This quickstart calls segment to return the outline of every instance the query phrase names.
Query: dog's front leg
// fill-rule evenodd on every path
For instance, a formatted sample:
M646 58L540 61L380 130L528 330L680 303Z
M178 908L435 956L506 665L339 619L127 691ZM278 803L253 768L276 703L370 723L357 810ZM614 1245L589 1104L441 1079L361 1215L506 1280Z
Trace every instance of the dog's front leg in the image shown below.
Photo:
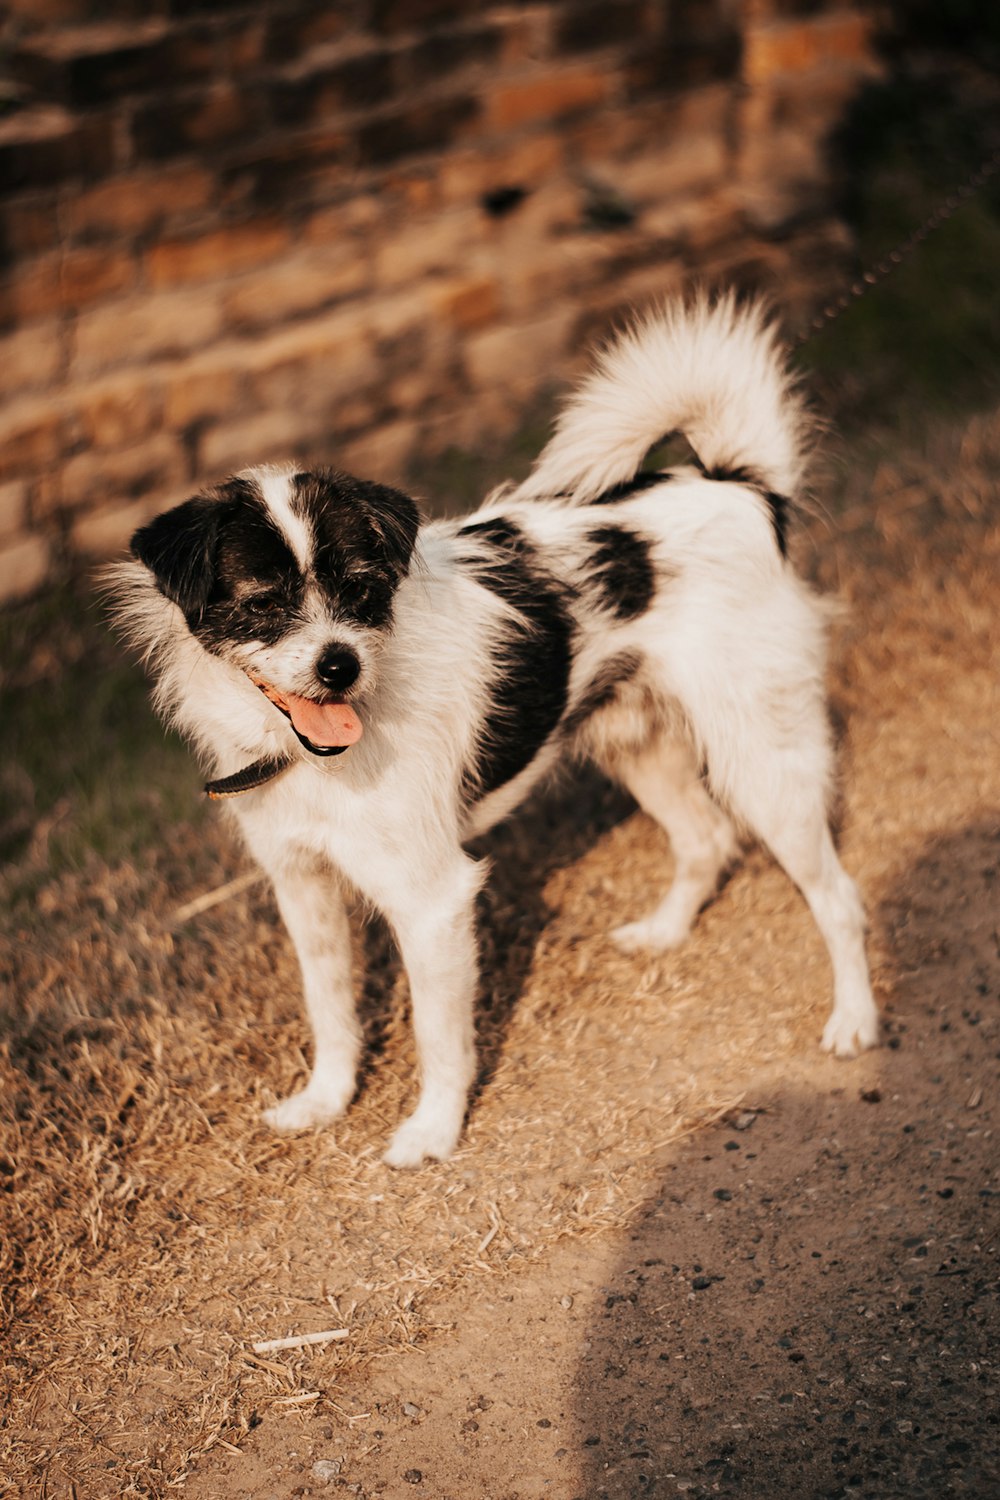
M383 1159L393 1167L416 1167L426 1158L445 1159L452 1153L460 1135L476 1067L474 1022L477 970L474 902L483 874L472 860L458 851L445 868L425 873L427 884L386 906L386 913L395 930L409 979L413 1020L421 1078L421 1091L416 1110L397 1130Z
M306 1008L313 1028L315 1049L313 1068L305 1088L264 1112L265 1121L279 1130L292 1131L326 1124L343 1114L354 1092L361 1045L361 1032L355 1009L352 984L350 936L344 903L335 877L322 869L287 867L271 874L278 906L295 947L301 968Z

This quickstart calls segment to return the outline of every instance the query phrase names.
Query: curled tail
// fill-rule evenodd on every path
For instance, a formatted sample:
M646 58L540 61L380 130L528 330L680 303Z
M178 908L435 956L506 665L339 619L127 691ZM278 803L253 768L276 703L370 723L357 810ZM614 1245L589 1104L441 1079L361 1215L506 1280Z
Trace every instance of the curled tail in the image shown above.
M703 295L688 303L676 302L655 313L643 315L598 355L595 368L565 406L552 437L526 481L517 490L518 498L560 495L584 503L635 477L648 450L668 434L683 433L706 471L740 475L782 496L793 494L804 470L809 425L803 401L787 367L777 331L758 302L741 307L731 293L714 301Z

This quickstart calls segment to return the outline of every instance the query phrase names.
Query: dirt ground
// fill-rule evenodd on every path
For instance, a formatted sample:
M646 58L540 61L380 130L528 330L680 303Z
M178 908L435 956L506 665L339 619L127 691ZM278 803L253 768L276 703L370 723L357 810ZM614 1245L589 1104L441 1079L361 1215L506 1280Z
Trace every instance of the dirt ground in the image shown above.
M839 844L869 903L874 984L886 1016L884 1046L849 1064L819 1054L830 979L819 940L798 896L762 851L751 849L682 952L649 961L616 954L604 932L646 906L670 872L663 836L614 791L584 775L487 841L496 872L483 904L482 1082L462 1147L451 1163L393 1175L377 1156L413 1088L404 989L383 933L357 926L372 1060L343 1128L279 1141L258 1123L259 1109L301 1077L307 1045L292 957L264 888L252 885L202 915L178 922L178 905L248 868L220 823L178 828L142 860L59 875L38 890L42 924L27 920L5 956L15 998L2 1107L5 1416L0 1494L89 1497L182 1493L198 1500L334 1495L512 1500L688 1495L904 1497L1000 1494L997 1261L1000 1167L993 1134L1000 1055L1000 634L998 630L1000 417L935 429L910 450L845 453L835 515L800 529L801 566L845 600L832 681L843 781ZM305 1349L255 1355L254 1341L333 1329L345 1336Z

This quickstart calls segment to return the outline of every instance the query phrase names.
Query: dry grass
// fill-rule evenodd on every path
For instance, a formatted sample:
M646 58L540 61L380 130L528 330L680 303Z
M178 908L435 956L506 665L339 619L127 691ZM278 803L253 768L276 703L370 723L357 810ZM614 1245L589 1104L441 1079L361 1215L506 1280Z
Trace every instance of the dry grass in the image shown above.
M411 1096L413 1059L399 969L383 932L356 924L371 1062L358 1100L340 1129L282 1140L258 1124L259 1110L302 1078L307 1044L294 961L265 888L255 884L178 927L171 916L182 902L248 869L221 824L183 826L130 862L91 861L39 884L38 905L5 938L12 1014L2 1056L2 1308L6 1398L0 1491L28 1494L161 1495L179 1487L197 1456L239 1442L268 1406L326 1411L348 1425L355 1414L337 1399L346 1374L427 1336L438 1291L515 1272L563 1237L595 1235L624 1224L649 1187L649 1165L662 1144L738 1103L748 1058L755 1066L813 1049L827 1002L828 968L808 918L780 873L753 851L682 953L649 963L615 954L603 932L647 904L668 863L661 835L600 781L583 778L489 840L497 871L483 902L482 1084L462 1147L451 1163L400 1176L381 1166L378 1153ZM820 525L801 541L806 562L854 606L842 643L835 699L850 728L843 750L849 801L843 836L846 860L884 902L895 870L960 803L970 819L997 805L995 593L1000 557L994 498L1000 466L1000 420L937 435L921 453L882 459L849 480L836 540ZM254 1341L346 1326L349 1338L308 1349L258 1356ZM889 1002L886 934L874 935L875 977ZM27 856L44 866L44 829ZM939 705L929 734L926 701Z

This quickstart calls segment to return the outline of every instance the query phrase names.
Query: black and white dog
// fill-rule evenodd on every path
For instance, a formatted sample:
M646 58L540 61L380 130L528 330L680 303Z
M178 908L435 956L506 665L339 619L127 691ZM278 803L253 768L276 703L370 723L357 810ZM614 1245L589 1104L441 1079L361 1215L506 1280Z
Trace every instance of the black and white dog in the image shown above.
M702 299L643 319L599 356L525 483L496 493L471 518L423 524L406 494L340 473L253 468L155 518L132 538L133 559L115 569L118 619L153 667L158 708L196 743L252 854L267 872L298 954L315 1042L314 1068L305 1088L266 1113L282 1131L324 1125L342 1115L355 1090L361 1040L352 991L342 884L348 882L388 918L409 977L423 1088L415 1112L397 1129L384 1159L397 1167L449 1156L459 1137L475 1072L474 1005L478 977L473 904L484 874L462 846L509 813L566 756L587 755L623 784L673 841L674 883L651 912L612 934L628 950L663 950L681 942L737 850L732 818L763 840L805 896L831 955L835 998L822 1046L844 1056L876 1043L879 1023L868 980L861 900L834 852L827 821L832 759L824 697L824 610L784 556L789 499L800 482L808 424L773 331L758 308ZM685 434L698 466L642 473L648 449L669 432Z

